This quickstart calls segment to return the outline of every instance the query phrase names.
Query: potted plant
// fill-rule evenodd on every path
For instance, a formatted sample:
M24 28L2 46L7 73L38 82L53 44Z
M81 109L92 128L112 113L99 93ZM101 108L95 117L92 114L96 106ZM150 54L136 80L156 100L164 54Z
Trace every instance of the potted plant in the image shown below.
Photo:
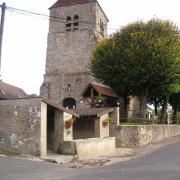
M73 123L74 123L75 119L73 118L70 119L66 121L65 122L65 126L64 124L65 128L66 129L70 129L71 128Z
M96 101L99 103L100 103L105 100L106 100L106 97L102 96L103 95L99 95L95 97Z
M110 122L112 122L112 119L110 118L108 118L102 121L102 125L103 127L107 127Z
M109 122L105 120L103 121L102 122L103 127L107 127Z

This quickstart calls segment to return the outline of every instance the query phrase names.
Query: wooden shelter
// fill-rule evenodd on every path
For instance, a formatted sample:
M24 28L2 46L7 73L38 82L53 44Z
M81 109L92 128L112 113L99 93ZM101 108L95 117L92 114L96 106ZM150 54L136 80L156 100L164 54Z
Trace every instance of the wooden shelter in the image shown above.
M117 100L119 97L114 91L112 88L103 84L95 82L90 82L85 88L82 92L81 95L83 98L83 100L89 103L91 107L113 107L117 106L116 104Z

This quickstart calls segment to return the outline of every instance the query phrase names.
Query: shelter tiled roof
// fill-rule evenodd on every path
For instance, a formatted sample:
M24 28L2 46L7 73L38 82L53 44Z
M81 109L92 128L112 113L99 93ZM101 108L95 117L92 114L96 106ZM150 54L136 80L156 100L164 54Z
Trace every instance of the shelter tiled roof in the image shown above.
M58 0L49 8L54 8L66 6L78 4L80 4L92 2L96 2L96 0Z
M103 84L95 82L90 82L86 87L81 94L83 96L87 96L89 88L91 88L91 87L98 93L102 95L108 96L111 97L117 98L119 97L114 91L112 88Z
M12 100L16 99L27 98L28 96L22 89L12 85L5 83L1 81L0 82L0 99L3 100Z
M80 115L78 116L96 116L98 117L103 115L107 113L113 112L115 109L113 108L89 108L87 109L74 109L73 111L78 114Z

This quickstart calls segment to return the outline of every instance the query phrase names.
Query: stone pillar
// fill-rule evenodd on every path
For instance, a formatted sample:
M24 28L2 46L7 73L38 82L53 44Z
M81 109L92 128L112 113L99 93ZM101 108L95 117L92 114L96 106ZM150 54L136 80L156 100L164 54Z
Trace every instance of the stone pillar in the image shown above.
M109 118L109 114L108 113L101 116L100 117L100 137L104 138L105 137L109 137L109 120L108 120ZM108 121L108 122L106 126L104 123L106 121Z
M63 118L64 126L63 124L64 131L64 135L63 140L65 141L69 141L73 140L73 122L71 126L70 125L68 122L72 121L73 116L69 114L64 112L63 114Z
M101 137L99 138L109 137L109 123L108 118L109 118L109 114L108 113L101 116L97 119L95 121L95 137L97 138ZM107 120L108 122L105 126L105 124L103 122Z
M60 142L62 142L64 137L64 125L63 116L63 112L59 110L55 110L54 125L54 151L57 152L60 145Z
M40 125L41 123L40 134L40 154L41 156L45 156L47 153L47 104L43 102L41 102L41 121Z

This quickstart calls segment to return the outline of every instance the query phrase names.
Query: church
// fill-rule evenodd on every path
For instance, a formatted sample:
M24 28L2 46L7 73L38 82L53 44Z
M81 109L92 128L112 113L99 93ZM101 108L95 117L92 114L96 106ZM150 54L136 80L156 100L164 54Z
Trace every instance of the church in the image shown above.
M106 15L97 0L59 0L50 7L50 15L49 30L47 46L46 67L43 84L41 86L40 91L40 95L45 98L52 101L56 104L66 106L70 108L75 108L76 106L80 106L84 107L85 105L80 95L83 90L91 81L95 81L90 73L89 66L90 61L92 52L95 47L96 43L104 38L107 38L107 27L108 19Z
M45 70L44 81L41 86L40 91L40 96L53 102L58 105L60 105L70 109L79 109L93 107L88 105L93 103L91 102L88 104L86 100L83 100L82 93L87 86L93 82L97 83L97 80L91 76L89 65L93 50L98 42L104 38L107 38L107 24L109 21L105 13L97 0L57 0L50 8L50 13L49 30L47 44L46 66ZM118 100L120 103L121 115L123 119L133 119L141 117L143 114L144 108L140 99L136 97L135 98L131 98L128 107L128 116L124 110L123 99ZM97 84L101 90L98 95L102 94L108 89L102 84ZM110 92L108 94L111 100L113 98L114 91L109 87ZM113 107L118 106L114 103ZM92 93L88 93L92 96ZM116 98L119 99L118 95Z

